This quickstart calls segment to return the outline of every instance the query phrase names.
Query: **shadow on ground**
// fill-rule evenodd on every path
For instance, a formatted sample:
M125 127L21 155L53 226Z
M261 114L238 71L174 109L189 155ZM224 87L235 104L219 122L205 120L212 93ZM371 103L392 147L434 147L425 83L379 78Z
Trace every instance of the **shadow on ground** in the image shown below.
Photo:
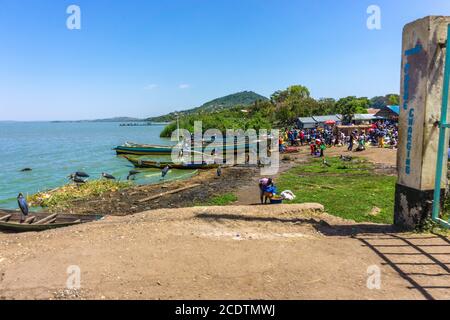
M233 214L215 214L203 213L197 215L196 218L213 221L221 221L226 220L250 222L265 222L307 224L312 226L323 235L329 237L350 237L361 242L362 246L366 247L371 250L383 260L382 264L390 267L402 277L408 284L409 289L418 291L427 300L444 299L450 299L450 238L437 234L431 234L427 235L404 233L390 225L360 224L332 225L321 219L315 218L263 217Z

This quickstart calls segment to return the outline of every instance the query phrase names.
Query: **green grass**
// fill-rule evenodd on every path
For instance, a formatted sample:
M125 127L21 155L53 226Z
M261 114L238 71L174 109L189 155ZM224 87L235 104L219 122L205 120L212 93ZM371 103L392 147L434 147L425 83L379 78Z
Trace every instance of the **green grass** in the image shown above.
M298 166L282 174L276 182L278 191L292 190L297 197L292 203L317 202L323 204L327 213L347 219L351 219L357 222L393 223L394 198L396 177L378 174L374 173L372 164L361 158L356 158L351 162L344 162L336 157L326 159L331 167L324 166L321 159L312 159L309 163ZM369 214L375 206L381 210L377 216Z
M237 201L238 199L236 195L231 193L227 193L225 194L216 196L208 200L210 201L207 202L200 205L207 206L224 206L232 203Z
M130 182L124 182L108 180L102 179L104 180L97 180L89 181L84 184L78 186L72 183L48 192L41 192L28 197L27 199L31 206L38 206L50 208L59 207L68 207L71 201L83 199L89 199L93 197L99 196L107 192L114 192L131 186Z
M450 197L447 197L445 200L442 214L441 218L446 221L450 221Z

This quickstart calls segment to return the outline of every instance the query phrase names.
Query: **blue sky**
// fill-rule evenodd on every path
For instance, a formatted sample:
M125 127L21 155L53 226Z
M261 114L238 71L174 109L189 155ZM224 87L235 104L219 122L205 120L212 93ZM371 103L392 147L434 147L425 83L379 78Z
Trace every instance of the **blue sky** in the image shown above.
M292 84L305 84L315 97L374 96L399 91L401 35L404 24L427 15L450 15L450 1L446 0L299 0L295 1L279 0L130 0L0 0L0 120L66 120L102 118L116 116L146 117L197 106L213 98L244 90L251 90L267 96ZM370 30L366 28L367 7L373 3L381 7L382 30ZM67 6L75 4L81 7L81 30L66 29Z

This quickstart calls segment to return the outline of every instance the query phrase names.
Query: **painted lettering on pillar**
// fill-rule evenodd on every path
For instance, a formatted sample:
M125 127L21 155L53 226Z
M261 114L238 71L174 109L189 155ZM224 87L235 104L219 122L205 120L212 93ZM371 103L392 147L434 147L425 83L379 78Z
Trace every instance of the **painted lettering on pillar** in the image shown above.
M415 112L414 108L409 108L410 96L410 75L411 65L408 59L406 59L407 62L404 67L404 84L403 103L403 110L408 111L407 134L406 152L405 169L405 173L410 176L411 170L411 156L413 144L413 132L414 118ZM418 54L423 50L423 46L419 43L413 48L405 51L405 56L407 57L412 56Z

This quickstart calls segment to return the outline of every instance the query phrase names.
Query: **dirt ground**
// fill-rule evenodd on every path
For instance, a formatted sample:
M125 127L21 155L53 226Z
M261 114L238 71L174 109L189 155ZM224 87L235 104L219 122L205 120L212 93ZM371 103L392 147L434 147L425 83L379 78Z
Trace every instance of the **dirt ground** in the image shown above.
M174 181L156 185L136 186L115 192L107 193L92 199L73 201L69 208L55 208L47 210L58 213L83 214L97 214L123 216L148 210L164 208L184 208L207 203L212 197L231 192L238 196L237 204L246 205L259 203L259 196L258 181L261 177L259 167L232 167L223 169L221 178L217 177L216 170L200 171L198 175L193 177L187 181ZM376 168L384 173L395 174L396 151L389 149L369 148L361 153L352 152L352 156L363 156L376 164ZM279 174L287 170L294 165L307 161L309 157L309 147L303 147L298 154L290 154L286 156L290 159L283 161L284 156L280 155L280 167L278 173L270 177L276 179ZM199 184L199 186L159 198L145 201L140 200L188 185ZM326 156L349 155L345 147L334 147L327 150Z
M341 155L366 158L375 165L375 171L380 173L396 175L396 150L384 148L384 149L368 147L364 152L348 152L346 147L333 147L327 149L325 153L325 157L332 157ZM252 178L250 183L245 183L241 185L236 193L238 197L238 201L234 204L243 205L259 204L260 200L259 197L258 180L262 177L256 173ZM307 161L311 157L309 154L309 147L306 146L301 148L299 154L289 154L290 161L282 161L278 174L271 176L275 182L279 174L287 170L291 167ZM284 159L282 155L280 159Z
M320 204L262 206L258 205L213 207L167 208L192 203L193 195L207 189L203 196L206 200L210 194L223 192L232 187L225 179L216 179L213 172L206 172L190 181L202 183L202 187L196 190L173 195L156 203L146 204L150 209L154 206L163 208L125 216L108 216L102 221L39 233L17 234L0 234L0 299L450 299L450 238L437 235L421 235L397 232L389 225L360 224L327 215ZM252 204L259 201L256 182L259 177L257 170L227 169L223 177L237 177L234 189L240 195L238 204ZM385 170L395 169L395 150L370 149L361 154ZM308 158L306 149L282 164L281 171ZM74 278L74 270L80 270L80 289L67 289L67 281ZM122 196L137 199L150 195L144 186L142 193ZM367 283L372 283L379 271L380 287L369 289ZM327 156L343 154L341 149L327 149ZM109 203L106 198L99 203ZM120 204L115 212L120 213Z
M187 180L174 181L155 185L149 185L135 186L119 191L106 193L96 198L72 201L69 208L53 208L47 211L59 213L84 214L98 214L119 216L123 216L153 209L166 208L180 208L193 206L207 202L214 196L234 191L242 186L249 184L249 181L259 172L257 167L252 167L242 168L237 167L223 168L222 176L218 178L215 170L201 171L195 176ZM157 199L144 200L154 195L162 194L175 189L182 188L189 185L198 185L195 187L173 194L166 195Z
M389 226L371 225L356 225L321 212L323 207L317 204L305 205L204 207L177 209L161 209L124 217L108 217L104 220L67 229L60 229L39 233L12 235L0 234L0 299L450 299L450 242L449 238L396 233ZM77 266L80 271L80 289L65 290L71 266ZM380 269L380 289L368 289L367 282L374 267Z

